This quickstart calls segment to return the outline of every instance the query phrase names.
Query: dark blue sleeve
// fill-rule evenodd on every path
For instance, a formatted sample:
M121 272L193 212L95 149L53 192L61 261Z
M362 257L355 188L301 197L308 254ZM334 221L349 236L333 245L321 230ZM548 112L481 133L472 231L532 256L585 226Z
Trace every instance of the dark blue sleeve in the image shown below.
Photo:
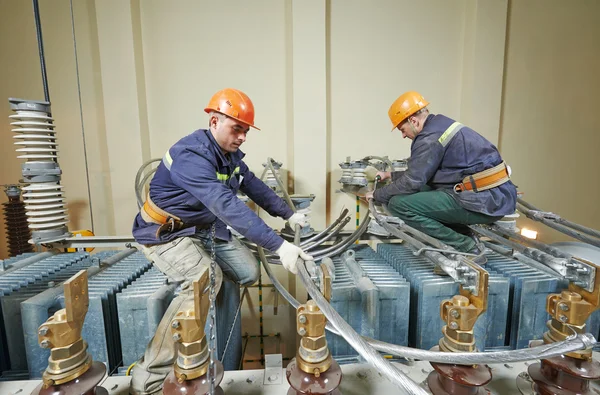
M271 251L277 250L284 240L279 236L245 204L236 196L230 188L218 181L216 167L204 154L201 147L197 152L189 148L182 151L175 156L170 171L173 182L190 193L206 206L210 211L227 225L231 227L253 242Z
M246 164L243 161L240 166L240 174L244 177L240 187L241 191L245 193L248 197L271 215L275 217L281 217L286 220L293 215L292 209L270 188L266 185L250 171Z
M416 140L411 147L411 155L408 161L408 169L390 184L374 192L374 199L379 202L386 203L395 195L406 195L415 193L420 191L421 189L437 171L442 161L444 154L444 148L434 136L426 136Z

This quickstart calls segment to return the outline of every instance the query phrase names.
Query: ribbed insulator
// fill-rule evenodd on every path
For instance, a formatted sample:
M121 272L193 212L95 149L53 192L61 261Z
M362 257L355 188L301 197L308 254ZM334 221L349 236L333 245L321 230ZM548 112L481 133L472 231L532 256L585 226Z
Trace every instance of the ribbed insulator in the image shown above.
M36 243L56 241L63 239L69 235L66 225L68 223L67 212L60 179L61 172L57 162L58 149L55 128L51 114L50 103L9 99L11 107L15 114L9 116L13 128L16 150L20 159L26 159L22 166L24 182L30 185L23 188L23 194L28 225L32 232L32 240Z
M60 227L64 226L68 221L63 195L62 186L56 183L35 183L23 188L24 192L23 196L25 201L29 226L32 230L43 230Z
M9 199L7 203L3 203L3 208L5 223L6 235L10 258L27 252L33 252L33 245L28 242L31 237L30 231L28 227L24 204L20 198L20 189L15 186L10 186L5 190Z
M10 115L11 123L13 127L12 132L18 133L12 137L16 140L14 143L17 147L18 158L30 161L40 161L53 160L57 158L57 148L56 137L52 118L45 113L34 111L17 111L17 114Z

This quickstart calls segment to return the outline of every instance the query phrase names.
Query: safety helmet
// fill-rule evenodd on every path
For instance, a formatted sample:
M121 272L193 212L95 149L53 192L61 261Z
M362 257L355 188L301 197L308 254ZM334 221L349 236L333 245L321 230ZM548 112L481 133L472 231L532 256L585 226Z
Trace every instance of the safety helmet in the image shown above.
M392 131L405 120L413 114L429 105L422 95L414 91L409 91L404 93L393 102L388 111L388 114L393 126Z
M208 113L215 111L248 125L258 130L261 130L254 125L254 107L252 102L246 94L239 90L231 88L226 88L219 91L213 95L204 111Z

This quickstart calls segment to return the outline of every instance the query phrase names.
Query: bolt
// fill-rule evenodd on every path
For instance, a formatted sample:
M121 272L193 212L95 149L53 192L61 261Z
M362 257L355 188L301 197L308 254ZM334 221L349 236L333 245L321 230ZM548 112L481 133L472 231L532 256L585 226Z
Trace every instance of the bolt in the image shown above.
M559 321L563 323L566 323L568 321L568 317L564 315L560 315L559 317Z
M278 379L278 375L276 374L274 374L270 376L269 375L268 379L270 382L274 382Z
M178 320L174 320L171 325L173 329L178 329L180 326L180 322Z
M181 339L181 335L179 333L175 333L173 336L173 340L176 342L179 342Z
M38 333L40 337L41 336L46 336L48 332L48 328L44 326L40 328Z
M181 375L177 377L177 381L181 384L187 379L187 375L183 374L181 374Z
M307 320L305 315L301 315L298 317L298 321L302 324L305 324Z
M568 311L569 309L568 305L564 303L559 303L559 305L558 306L560 310L564 311Z
M452 310L451 312L451 316L454 318L459 318L460 316L460 314L458 310Z
M586 274L588 271L588 269L584 267L576 269L577 273L584 274Z
M316 378L320 377L320 370L317 368L315 368L313 372L315 377L318 377Z
M41 347L44 348L49 348L50 346L50 342L47 340L43 340L40 344Z
M453 321L449 323L450 330L451 329L455 330L459 327L457 323Z
M306 335L306 329L302 327L298 329L298 333L302 336Z

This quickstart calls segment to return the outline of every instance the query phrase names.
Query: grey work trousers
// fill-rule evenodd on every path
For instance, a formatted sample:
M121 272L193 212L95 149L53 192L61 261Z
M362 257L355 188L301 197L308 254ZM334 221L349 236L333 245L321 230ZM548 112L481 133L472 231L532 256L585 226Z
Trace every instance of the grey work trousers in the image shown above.
M177 350L171 334L171 321L179 310L193 306L193 281L200 278L209 267L211 242L208 230L191 237L183 237L164 244L141 248L148 259L172 281L181 283L181 290L178 296L173 299L158 326L155 334L149 343L143 356L132 369L132 378L130 388L130 393L136 395L160 394L164 380L172 369L177 357ZM215 240L216 268L216 294L219 290L223 279L223 272L231 279L243 285L250 285L256 281L259 274L257 261L250 251L235 238L230 242Z

